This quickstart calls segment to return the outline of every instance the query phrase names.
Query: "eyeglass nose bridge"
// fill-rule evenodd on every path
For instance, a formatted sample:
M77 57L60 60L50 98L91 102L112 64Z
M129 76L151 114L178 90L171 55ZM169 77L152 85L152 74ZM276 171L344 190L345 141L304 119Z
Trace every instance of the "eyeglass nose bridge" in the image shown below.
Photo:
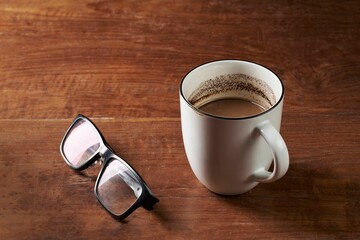
M104 144L103 144L101 148L99 150L99 154L102 160L105 161L109 159L115 155L111 149Z

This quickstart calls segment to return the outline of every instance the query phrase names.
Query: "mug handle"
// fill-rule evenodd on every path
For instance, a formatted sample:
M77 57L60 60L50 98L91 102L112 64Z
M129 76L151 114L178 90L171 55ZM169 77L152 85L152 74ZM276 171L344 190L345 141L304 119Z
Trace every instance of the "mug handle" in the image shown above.
M252 176L254 180L258 182L265 183L272 182L277 180L284 176L288 169L289 165L289 155L287 147L283 139L280 134L273 126L269 121L265 121L260 123L256 128L269 146L272 150L274 158L274 165L272 173L268 171L263 167L255 171Z

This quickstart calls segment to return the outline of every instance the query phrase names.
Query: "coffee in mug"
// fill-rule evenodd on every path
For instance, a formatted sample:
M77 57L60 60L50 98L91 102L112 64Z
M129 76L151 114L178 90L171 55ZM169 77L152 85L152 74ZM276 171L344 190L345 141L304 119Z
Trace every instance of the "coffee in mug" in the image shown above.
M258 114L264 111L264 108L256 103L244 99L238 98L226 98L222 99L219 99L205 104L199 107L199 109L212 115L223 117L235 118L238 117L244 117Z
M227 75L216 76L215 79L210 79L202 83L192 94L189 98L190 103L199 109L205 112L216 116L233 118L246 117L258 114L264 111L273 105L275 101L274 94L269 86L262 80L243 74L231 74Z

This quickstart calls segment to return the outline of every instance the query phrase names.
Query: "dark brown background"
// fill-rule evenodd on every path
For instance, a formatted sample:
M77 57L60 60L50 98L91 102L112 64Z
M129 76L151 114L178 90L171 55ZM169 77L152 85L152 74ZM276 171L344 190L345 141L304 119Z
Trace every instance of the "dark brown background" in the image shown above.
M0 239L155 239L360 239L360 64L360 1L143 1L1 0L0 8ZM291 163L288 173L283 179L271 184L262 184L246 194L232 198L215 195L203 187L194 176L187 162L182 143L179 108L178 85L185 73L195 66L208 61L229 58L255 61L269 67L281 77L286 88L282 127L282 134L289 148ZM97 124L115 151L135 167L161 201L152 213L139 208L124 224L114 221L98 204L93 193L94 180L75 174L63 161L58 150L61 139L71 121L79 112L87 115Z

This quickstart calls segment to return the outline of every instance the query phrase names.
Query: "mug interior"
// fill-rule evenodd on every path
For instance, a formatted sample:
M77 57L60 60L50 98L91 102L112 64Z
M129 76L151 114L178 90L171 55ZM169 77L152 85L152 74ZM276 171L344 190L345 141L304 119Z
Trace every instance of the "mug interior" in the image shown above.
M181 94L189 104L193 106L197 109L205 104L219 99L228 98L242 98L249 101L254 102L260 105L266 110L270 109L278 103L283 96L284 89L281 81L272 71L260 65L249 62L237 60L222 60L205 64L195 68L188 73L184 78L180 87Z

